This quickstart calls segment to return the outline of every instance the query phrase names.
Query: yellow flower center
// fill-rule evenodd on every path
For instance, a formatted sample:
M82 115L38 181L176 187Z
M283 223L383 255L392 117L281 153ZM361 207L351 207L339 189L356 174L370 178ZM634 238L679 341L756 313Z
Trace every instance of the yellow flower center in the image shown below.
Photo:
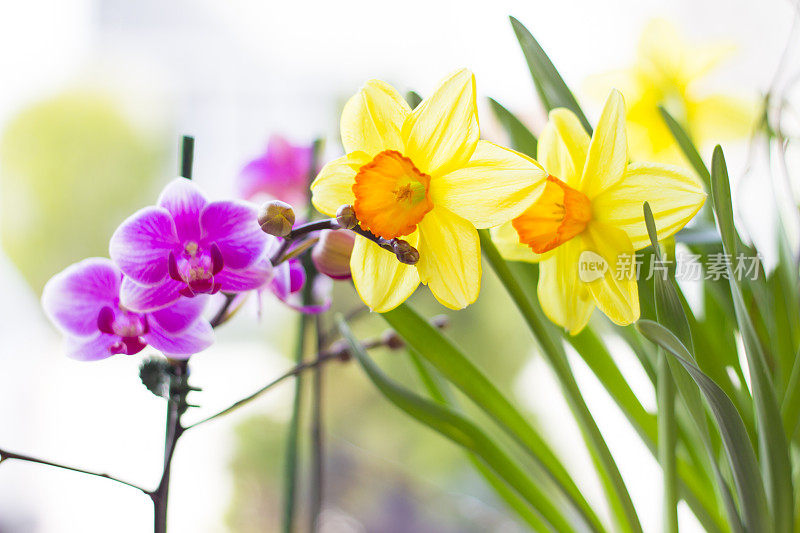
M416 226L433 207L429 194L430 176L419 171L410 159L393 150L386 150L376 155L371 162L361 167L355 178L355 183L352 188L355 198L353 206L361 227L385 239L391 239L412 233Z
M572 188L556 177L548 176L546 182L544 190L536 202L521 215L511 222L517 232L521 243L528 245L536 253L541 254L551 250L564 243L581 233L591 219L591 206L590 201L586 195Z

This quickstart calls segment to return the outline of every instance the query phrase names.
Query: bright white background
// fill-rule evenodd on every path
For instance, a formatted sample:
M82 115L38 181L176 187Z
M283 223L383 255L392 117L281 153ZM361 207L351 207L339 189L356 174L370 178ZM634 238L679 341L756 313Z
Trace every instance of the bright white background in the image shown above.
M213 194L230 194L230 181L245 160L259 151L270 132L281 132L302 141L319 134L335 135L337 106L369 76L427 93L443 75L463 65L475 70L480 94L492 96L537 124L541 119L531 81L506 16L512 13L530 28L572 86L579 89L586 76L626 65L632 58L640 29L652 15L671 18L694 40L726 39L739 44L739 55L714 77L715 86L755 95L767 87L789 33L792 11L788 0L673 0L455 1L433 0L375 1L151 0L2 0L0 22L0 129L21 107L70 87L99 85L112 88L130 101L134 118L146 125L170 124L197 137L196 179ZM116 474L149 487L159 475L163 416L161 402L146 393L136 379L137 359L117 358L92 365L69 361L59 352L59 340L39 310L38 301L0 251L0 446ZM151 505L142 494L110 483L11 461L0 468L0 532L144 532L151 526ZM235 416L184 438L175 463L170 525L175 533L224 531L222 516L231 490L226 466ZM195 359L195 381L216 384L204 392L204 407L219 406L266 381L290 363L276 353L265 358L263 346L237 341L235 331L221 333L219 345ZM638 505L647 532L659 528L658 467L589 374L579 365L577 370ZM544 366L533 362L517 383L521 399L553 426L556 440L568 450L580 439L575 431L562 423L566 415ZM250 409L286 417L288 389L283 389ZM231 361L253 369L245 376L233 373ZM592 117L600 103L584 100ZM652 391L641 386L643 397L652 405ZM576 453L576 469L587 464Z

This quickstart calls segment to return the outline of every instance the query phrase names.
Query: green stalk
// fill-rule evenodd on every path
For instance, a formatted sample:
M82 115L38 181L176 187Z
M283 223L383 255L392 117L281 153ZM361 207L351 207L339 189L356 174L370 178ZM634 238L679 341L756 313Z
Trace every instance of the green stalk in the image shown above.
M549 531L548 526L521 496L517 494L506 482L489 468L473 453L467 451L467 457L473 466L504 502L512 510L529 526L535 531ZM444 405L455 408L442 389L438 381L418 354L410 349L407 353L423 384L430 395L435 401Z
M666 354L662 350L658 362L657 396L658 414L658 458L663 472L663 533L678 533L677 505L678 501L676 448L677 442L677 432L675 414L675 387Z
M297 529L295 523L298 468L298 454L299 432L303 380L302 375L298 374L295 379L294 398L291 418L289 424L285 461L284 486L284 501L282 531L286 533L294 533ZM307 317L303 314L299 314L297 337L295 347L295 363L299 365L303 362L305 349L305 341L307 325Z
M618 526L624 531L643 532L634 506L614 459L581 394L562 347L549 335L544 324L532 306L526 295L492 241L487 230L479 230L483 254L487 259L522 315L558 378L568 403L580 427L605 491L606 497Z

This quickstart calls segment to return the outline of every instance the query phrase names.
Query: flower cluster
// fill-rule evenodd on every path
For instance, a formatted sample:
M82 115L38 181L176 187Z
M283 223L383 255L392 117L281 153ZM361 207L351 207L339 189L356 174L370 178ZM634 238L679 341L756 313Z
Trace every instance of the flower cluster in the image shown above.
M316 271L334 279L352 279L361 298L372 309L383 313L401 304L423 282L444 306L460 310L475 301L480 290L481 265L478 229L488 228L505 258L540 263L539 298L546 316L573 334L583 329L596 306L618 324L629 324L639 318L636 278L624 271L635 266L617 260L649 244L642 211L643 201L651 204L660 240L680 230L702 206L706 196L697 178L681 168L652 163L629 163L623 97L613 90L591 138L571 110L554 109L538 143L538 161L480 138L474 75L462 69L444 79L431 95L413 110L392 86L372 79L347 102L340 122L345 155L325 165L311 185L313 206L335 218L295 228L295 213L285 201L306 202L306 177L313 166L312 150L273 137L265 155L247 165L238 179L242 194L249 197L264 195L277 199L259 209L243 200L209 201L190 179L176 178L164 190L155 205L138 211L122 223L110 239L110 261L98 259L74 265L52 279L45 292L44 305L51 317L66 332L74 358L95 359L118 353L137 353L148 344L171 356L188 356L211 344L211 327L201 316L206 297L220 292L230 295L269 290L283 302L302 312L322 312L330 305L298 301L308 274L297 257L316 241L311 257ZM588 277L580 270L587 253L606 266Z

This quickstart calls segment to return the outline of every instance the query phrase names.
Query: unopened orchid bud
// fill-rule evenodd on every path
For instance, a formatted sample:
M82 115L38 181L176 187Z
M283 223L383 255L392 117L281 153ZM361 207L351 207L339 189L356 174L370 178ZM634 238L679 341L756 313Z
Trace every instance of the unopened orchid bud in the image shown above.
M311 253L312 260L318 271L333 279L347 279L351 278L350 259L355 241L355 234L346 230L326 230L321 232L320 236Z
M419 260L419 252L406 241L399 239L394 239L391 243L393 251L400 262L409 265L415 265Z
M342 205L337 211L336 216L337 224L344 229L353 229L359 224L353 206L349 205Z
M403 348L405 345L404 341L399 335L396 331L390 329L385 331L382 335L381 340L382 344L389 348L389 349L396 350Z
M295 215L291 206L284 202L277 200L266 202L260 207L258 214L258 221L261 228L265 233L279 237L286 237L291 231L295 221Z

